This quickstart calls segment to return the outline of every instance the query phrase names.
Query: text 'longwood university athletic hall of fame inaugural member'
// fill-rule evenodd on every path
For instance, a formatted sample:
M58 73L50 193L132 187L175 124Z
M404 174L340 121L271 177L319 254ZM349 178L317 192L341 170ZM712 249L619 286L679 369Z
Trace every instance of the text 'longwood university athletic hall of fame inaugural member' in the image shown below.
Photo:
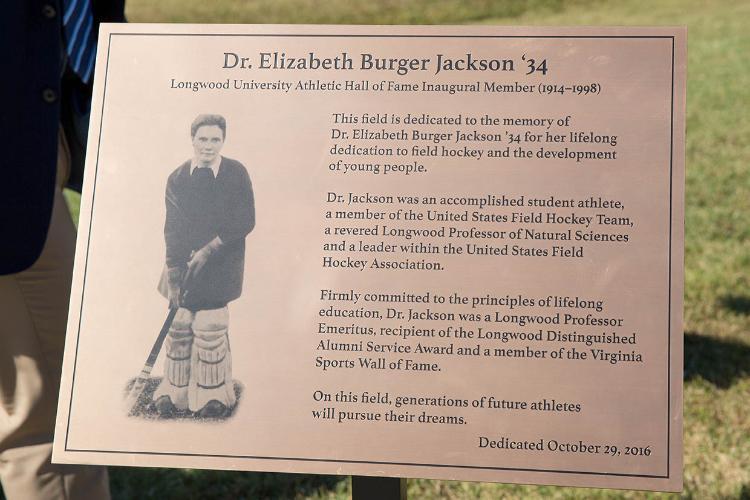
M219 115L206 114L197 116L190 128L194 156L172 172L168 179L165 192L166 214L164 233L166 248L166 262L158 287L161 293L169 302L170 312L150 357L152 367L162 343L165 355L163 379L151 379L138 399L143 403L134 407L131 413L171 418L226 418L233 413L241 386L232 380L230 344L228 334L228 303L238 298L242 292L246 237L255 225L254 199L251 182L246 169L240 162L220 155L227 133L225 118Z

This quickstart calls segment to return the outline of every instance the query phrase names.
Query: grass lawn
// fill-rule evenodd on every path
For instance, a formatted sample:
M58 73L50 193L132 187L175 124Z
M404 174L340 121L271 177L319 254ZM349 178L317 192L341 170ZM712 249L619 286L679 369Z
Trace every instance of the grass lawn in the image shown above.
M750 103L750 2L725 0L604 1L416 0L372 0L366 3L347 0L227 0L212 2L193 0L129 0L128 17L133 22L316 23L357 23L370 24L411 23L555 25L688 25L689 46L687 140L685 342L685 498L750 498L750 273L750 121L747 108ZM110 468L114 498L348 498L351 485L347 477L249 473L189 470ZM605 490L523 486L409 479L410 498L675 498L679 496ZM72 210L77 214L77 195L68 194Z

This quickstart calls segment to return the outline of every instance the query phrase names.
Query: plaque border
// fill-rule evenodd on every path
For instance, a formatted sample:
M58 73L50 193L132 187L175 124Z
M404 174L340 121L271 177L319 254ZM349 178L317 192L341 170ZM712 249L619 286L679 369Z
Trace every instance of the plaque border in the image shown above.
M69 400L64 446L64 453L103 453L137 455L221 458L252 460L266 460L355 464L387 465L417 467L528 472L663 479L670 479L671 448L672 379L671 375L672 277L673 209L674 119L675 69L675 35L517 35L387 34L349 34L219 33L167 33L129 32L115 33L109 32L106 59L96 155L87 240L86 245L79 314ZM617 472L486 466L342 459L298 457L260 456L247 455L114 450L84 449L68 447L81 325L82 321L86 279L93 215L106 96L109 61L113 36L237 37L356 38L433 38L518 39L654 39L671 40L671 69L669 187L668 283L667 344L667 386L666 475L621 473Z

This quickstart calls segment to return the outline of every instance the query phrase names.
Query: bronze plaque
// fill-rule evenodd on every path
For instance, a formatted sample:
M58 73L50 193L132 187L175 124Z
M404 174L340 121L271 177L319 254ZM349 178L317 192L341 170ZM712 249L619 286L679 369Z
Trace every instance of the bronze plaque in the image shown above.
M105 25L100 34L85 181L54 453L57 462L393 476L677 491L682 488L682 321L686 32L684 28L151 25Z

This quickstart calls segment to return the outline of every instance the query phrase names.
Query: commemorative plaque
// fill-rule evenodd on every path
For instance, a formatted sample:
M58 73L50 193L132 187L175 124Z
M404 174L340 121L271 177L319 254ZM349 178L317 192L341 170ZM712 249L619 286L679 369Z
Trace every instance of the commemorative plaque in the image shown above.
M54 460L60 462L410 477L680 491L682 484L682 350L683 230L686 32L683 28L578 28L166 25L104 25L100 37Z

